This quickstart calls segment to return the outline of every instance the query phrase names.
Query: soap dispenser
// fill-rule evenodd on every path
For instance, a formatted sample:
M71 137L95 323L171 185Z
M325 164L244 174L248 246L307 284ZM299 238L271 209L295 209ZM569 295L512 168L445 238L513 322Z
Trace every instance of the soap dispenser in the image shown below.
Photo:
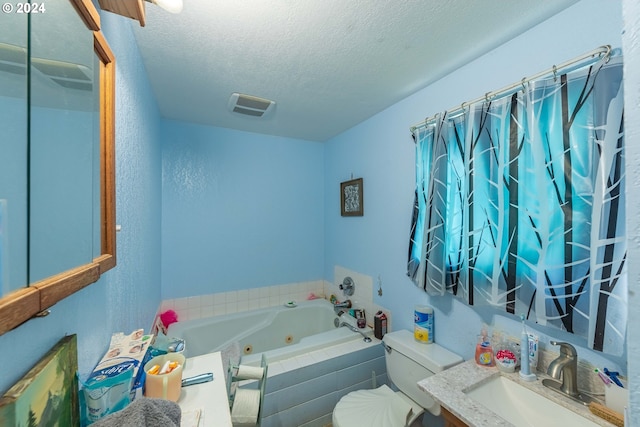
M487 332L486 325L483 327L476 346L475 356L475 360L478 365L485 366L494 366L493 352L490 339Z

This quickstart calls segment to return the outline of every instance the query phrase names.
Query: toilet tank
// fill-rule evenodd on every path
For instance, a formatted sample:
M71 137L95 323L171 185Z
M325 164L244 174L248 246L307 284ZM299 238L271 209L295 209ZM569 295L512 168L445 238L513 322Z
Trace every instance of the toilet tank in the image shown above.
M400 330L385 334L383 340L386 348L385 357L388 377L398 389L418 404L435 415L439 415L440 407L428 394L418 388L417 382L432 375L462 362L462 357L434 343L428 344L417 342L411 332L407 330Z

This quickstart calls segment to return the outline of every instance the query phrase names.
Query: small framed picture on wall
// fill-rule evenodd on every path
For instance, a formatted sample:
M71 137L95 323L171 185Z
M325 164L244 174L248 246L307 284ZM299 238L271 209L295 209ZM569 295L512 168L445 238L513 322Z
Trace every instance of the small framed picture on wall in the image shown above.
M340 185L341 201L341 216L363 216L363 178L359 178L343 182Z

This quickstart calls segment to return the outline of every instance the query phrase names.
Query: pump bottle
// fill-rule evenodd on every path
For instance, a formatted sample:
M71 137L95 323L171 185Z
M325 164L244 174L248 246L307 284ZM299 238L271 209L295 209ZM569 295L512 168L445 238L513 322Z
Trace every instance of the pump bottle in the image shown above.
M485 366L494 366L494 362L492 346L485 327L482 328L481 334L478 338L475 354L475 360L478 365Z

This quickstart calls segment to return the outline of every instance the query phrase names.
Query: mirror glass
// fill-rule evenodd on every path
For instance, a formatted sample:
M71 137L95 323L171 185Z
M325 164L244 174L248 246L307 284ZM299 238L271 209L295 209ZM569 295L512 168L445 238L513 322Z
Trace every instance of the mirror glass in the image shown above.
M100 29L100 16L91 0L48 0L29 14L7 13L7 7L34 7L35 3L6 4L0 17L0 123L3 127L0 140L0 336L34 318L46 316L55 304L100 279L101 275L116 266L115 189L115 57Z
M29 154L30 162L29 205L29 284L92 261L94 241L94 195L99 175L94 175L95 155L99 153L99 85L93 83L98 80L93 36L68 0L53 0L45 2L47 12L31 14L30 51L30 117Z
M28 102L27 98L28 90L27 71L28 23L26 14L17 14L1 13L0 18L0 125L2 130L0 136L0 297L28 284L27 266L28 218L27 196L28 180L27 172L28 158L27 133Z
M0 151L0 296L48 277L90 262L100 251L100 169L99 64L94 49L93 35L68 0L50 0L45 3L46 12L29 14L3 13L0 17L0 123L3 127Z

